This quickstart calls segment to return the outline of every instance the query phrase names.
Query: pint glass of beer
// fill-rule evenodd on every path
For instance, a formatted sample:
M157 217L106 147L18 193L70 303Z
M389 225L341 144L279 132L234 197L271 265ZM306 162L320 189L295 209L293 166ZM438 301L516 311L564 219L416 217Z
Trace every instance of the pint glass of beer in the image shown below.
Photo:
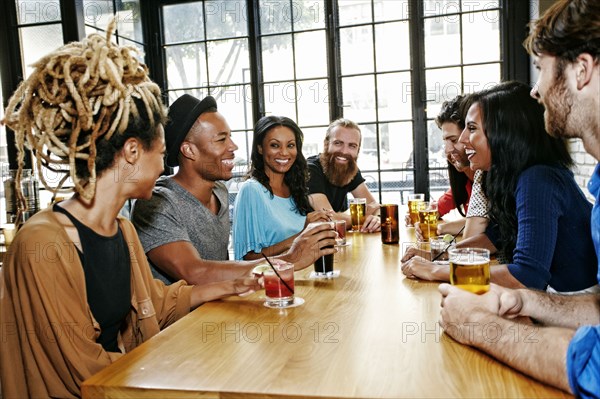
M438 217L437 202L433 201L429 202L423 202L423 206L419 211L419 226L421 230L423 237L424 241L428 242L431 237L437 236L437 229Z
M352 230L358 232L362 227L364 223L366 214L366 198L353 198L349 200Z
M488 249L474 248L449 249L450 273L450 283L458 287L476 294L482 294L490 290L490 253Z
M408 208L409 216L411 221L411 225L413 225L419 221L419 210L423 207L424 203L424 194L408 194Z

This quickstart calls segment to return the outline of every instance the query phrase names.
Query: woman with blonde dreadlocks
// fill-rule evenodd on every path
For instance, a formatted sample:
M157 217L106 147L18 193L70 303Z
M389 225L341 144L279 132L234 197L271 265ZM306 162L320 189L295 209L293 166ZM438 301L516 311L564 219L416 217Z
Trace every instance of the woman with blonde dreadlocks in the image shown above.
M38 168L64 169L66 178L53 188L39 175L46 188L56 191L68 177L73 181L76 193L73 197L35 215L20 229L5 260L0 286L0 313L2 329L0 348L0 364L3 398L48 397L80 397L80 383L203 302L260 288L255 278L244 278L199 286L189 286L183 281L167 286L152 278L143 249L132 225L117 214L128 198L149 198L156 180L162 171L165 148L163 128L166 113L160 99L160 89L148 78L146 67L137 61L133 50L113 44L95 33L82 41L64 46L38 61L31 76L21 84L11 99L6 112L5 123L15 131L19 157L19 178L26 146L33 150ZM114 28L114 21L109 27L107 37Z

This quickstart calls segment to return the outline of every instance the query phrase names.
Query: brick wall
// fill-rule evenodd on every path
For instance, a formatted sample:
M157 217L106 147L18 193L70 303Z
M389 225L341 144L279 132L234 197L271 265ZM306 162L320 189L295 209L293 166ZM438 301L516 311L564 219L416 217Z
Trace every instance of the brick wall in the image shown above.
M576 165L573 170L577 184L579 185L584 193L593 203L594 199L587 189L587 185L594 170L598 162L594 157L585 152L581 139L571 139L569 142L569 148Z

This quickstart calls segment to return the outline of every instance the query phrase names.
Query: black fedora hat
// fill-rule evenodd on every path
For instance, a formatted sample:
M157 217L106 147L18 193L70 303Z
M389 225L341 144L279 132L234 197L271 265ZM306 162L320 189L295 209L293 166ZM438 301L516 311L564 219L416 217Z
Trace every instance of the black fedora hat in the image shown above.
M215 100L212 96L205 97L202 101L188 94L184 94L175 101L169 108L168 116L169 120L165 127L165 136L167 152L166 164L171 167L178 166L178 155L181 144L198 117L204 112L211 108L217 108L217 104Z

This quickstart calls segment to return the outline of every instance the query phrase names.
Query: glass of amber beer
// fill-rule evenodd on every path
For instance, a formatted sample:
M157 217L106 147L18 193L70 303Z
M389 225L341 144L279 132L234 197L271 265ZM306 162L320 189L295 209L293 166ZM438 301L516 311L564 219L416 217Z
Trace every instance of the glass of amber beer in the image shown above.
M352 230L356 232L360 231L365 220L366 212L366 198L353 198L349 200Z
M423 236L423 241L428 242L431 237L437 236L437 229L438 217L437 202L432 201L430 202L423 202L423 206L419 211L419 226Z
M419 211L424 205L424 194L408 194L408 210L411 223L414 226L415 223L419 221Z
M490 253L488 249L474 248L455 248L449 250L450 272L450 283L458 287L476 294L482 294L490 290Z

